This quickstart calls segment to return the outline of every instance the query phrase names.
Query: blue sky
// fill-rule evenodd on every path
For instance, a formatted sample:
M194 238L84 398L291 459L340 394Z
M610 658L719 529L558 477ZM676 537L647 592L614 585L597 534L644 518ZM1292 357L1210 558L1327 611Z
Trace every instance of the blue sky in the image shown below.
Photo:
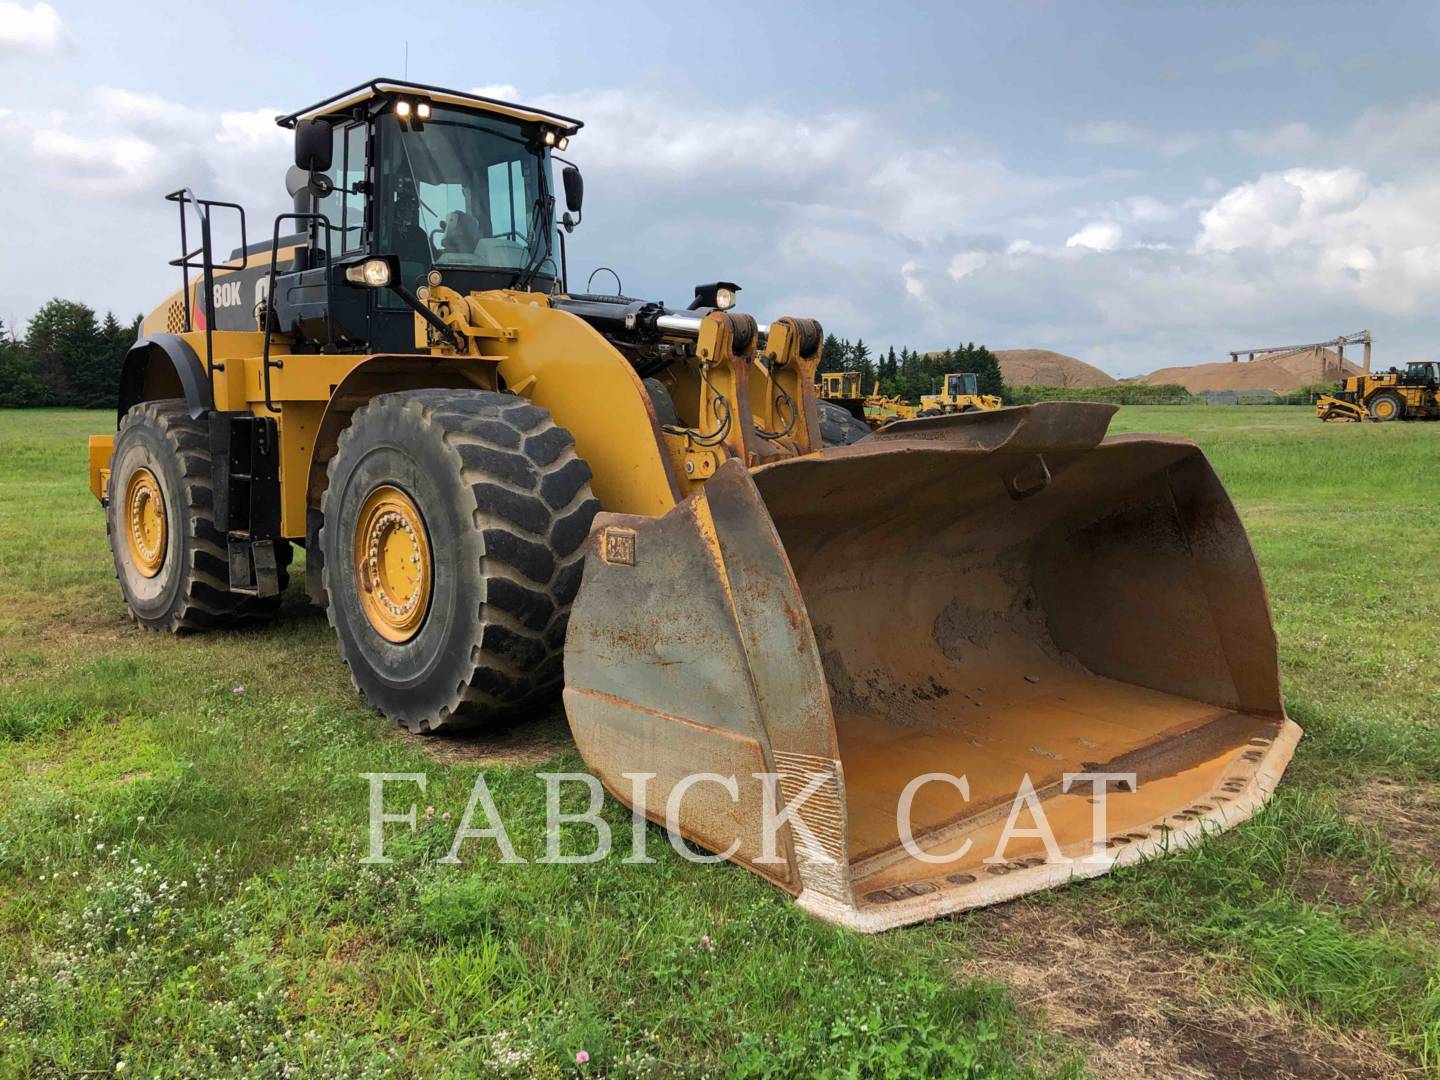
M0 319L22 324L49 295L62 294L128 315L151 309L174 284L175 224L160 196L181 184L246 203L255 234L282 208L289 143L272 116L373 76L402 74L407 39L411 78L465 89L482 87L587 120L570 153L586 172L586 221L571 244L572 277L614 265L630 294L684 303L696 281L739 280L743 306L761 316L812 315L841 336L930 349L970 339L998 348L1049 347L1079 356L1118 375L1222 358L1230 348L1309 340L1370 327L1380 364L1440 354L1440 101L1435 62L1440 10L1435 4L933 4L453 5L449 13L392 4L0 2L0 153L6 179L0 207Z

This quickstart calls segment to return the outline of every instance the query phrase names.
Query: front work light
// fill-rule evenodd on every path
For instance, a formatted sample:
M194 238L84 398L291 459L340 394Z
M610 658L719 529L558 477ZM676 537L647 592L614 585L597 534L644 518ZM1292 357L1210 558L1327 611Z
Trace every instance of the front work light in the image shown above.
M544 133L543 140L546 146L555 146L557 141L556 133L552 130L547 129Z
M431 115L431 105L427 102L421 101L415 105L415 112L418 119L422 121L428 120Z
M693 300L688 310L709 309L727 310L735 306L740 287L733 282L722 281L696 286Z
M385 258L370 258L346 268L345 273L348 282L374 288L380 288L389 285L391 280L391 266Z
M395 102L394 111L396 116L401 119L407 119L411 115L412 107L409 101L403 100Z

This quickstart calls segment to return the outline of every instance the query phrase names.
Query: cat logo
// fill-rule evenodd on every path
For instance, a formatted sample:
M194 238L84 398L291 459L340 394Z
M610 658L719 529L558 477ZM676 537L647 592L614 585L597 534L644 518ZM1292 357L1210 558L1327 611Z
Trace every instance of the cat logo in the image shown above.
M237 280L232 280L214 284L214 306L218 308L236 306L242 303L241 290L241 282Z

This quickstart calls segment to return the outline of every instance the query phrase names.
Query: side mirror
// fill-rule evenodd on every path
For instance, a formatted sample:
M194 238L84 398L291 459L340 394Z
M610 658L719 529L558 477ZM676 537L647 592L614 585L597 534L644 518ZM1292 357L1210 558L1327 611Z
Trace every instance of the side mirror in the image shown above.
M562 177L566 200L567 209L577 214L581 212L583 200L583 179L579 169L572 165L566 165L562 173Z
M316 119L298 121L295 130L295 163L299 168L312 173L323 172L329 169L332 163L332 129L325 121Z

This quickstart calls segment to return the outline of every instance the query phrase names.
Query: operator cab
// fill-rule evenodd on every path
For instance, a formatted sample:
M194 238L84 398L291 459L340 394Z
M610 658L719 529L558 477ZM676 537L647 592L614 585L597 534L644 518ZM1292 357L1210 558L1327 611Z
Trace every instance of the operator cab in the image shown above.
M945 390L946 396L953 397L978 395L978 379L976 374L970 373L952 374L946 376L946 386Z
M1412 384L1432 386L1440 384L1440 362L1430 361L1411 362L1407 365L1406 382Z
M296 205L291 219L308 240L293 272L277 279L273 304L277 329L320 347L413 351L416 293L437 270L445 284L462 292L506 288L550 293L563 288L563 239L557 244L551 176L551 151L564 148L582 123L555 113L420 84L374 80L277 120L296 132L296 166L287 182ZM579 213L579 173L565 178L568 208Z

